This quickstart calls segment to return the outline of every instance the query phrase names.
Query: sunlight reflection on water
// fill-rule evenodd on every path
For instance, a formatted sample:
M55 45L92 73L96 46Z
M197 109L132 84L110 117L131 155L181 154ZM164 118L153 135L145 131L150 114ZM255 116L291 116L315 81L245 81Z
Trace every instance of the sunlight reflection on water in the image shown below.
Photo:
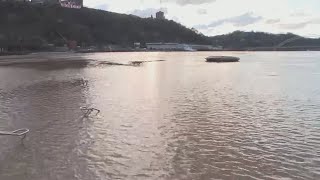
M67 68L31 65L0 67L0 112L0 130L28 127L31 131L22 145L18 139L13 137L0 137L0 179L10 180L21 179L35 180L50 179L208 179L278 179L282 178L297 179L320 179L320 156L318 152L320 148L320 88L319 84L320 56L319 52L276 52L226 53L241 57L240 63L216 64L206 64L204 58L210 55L222 54L222 52L178 53L154 53L115 53L77 54L76 58L125 63L135 60L141 61L167 60L163 62L149 62L140 67L114 66L103 66ZM101 110L100 114L83 118L80 107L93 107ZM59 58L74 58L74 55L60 54ZM49 55L49 59L57 58Z

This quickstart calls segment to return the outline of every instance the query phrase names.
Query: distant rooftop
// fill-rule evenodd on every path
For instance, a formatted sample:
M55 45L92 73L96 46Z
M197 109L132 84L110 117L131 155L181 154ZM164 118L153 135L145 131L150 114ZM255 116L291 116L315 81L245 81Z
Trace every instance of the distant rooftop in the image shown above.
M25 2L30 2L34 4L58 4L62 6L62 7L71 8L75 8L79 9L83 7L83 0L0 0L1 1L8 1Z

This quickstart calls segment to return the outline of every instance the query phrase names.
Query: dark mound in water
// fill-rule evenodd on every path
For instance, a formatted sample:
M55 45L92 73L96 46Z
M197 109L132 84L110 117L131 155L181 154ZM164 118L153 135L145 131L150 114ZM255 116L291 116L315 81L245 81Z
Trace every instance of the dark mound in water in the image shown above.
M214 62L218 63L225 62L239 62L240 58L236 57L228 56L211 56L206 58L206 62Z
M166 60L152 60L154 61L150 60L152 61L131 61L130 60L129 65L138 66L142 65L143 63L152 62L161 62Z

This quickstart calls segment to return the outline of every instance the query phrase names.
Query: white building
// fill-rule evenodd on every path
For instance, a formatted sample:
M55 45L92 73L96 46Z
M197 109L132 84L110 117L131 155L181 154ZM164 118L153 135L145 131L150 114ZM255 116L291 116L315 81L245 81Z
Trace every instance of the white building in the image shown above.
M63 7L71 8L75 8L79 9L82 8L83 4L83 0L32 0L30 1L34 4L59 4Z
M134 42L134 47L135 49L139 49L141 47L141 43L139 42Z
M60 3L62 7L73 8L79 9L83 7L83 0L60 0Z
M0 2L28 2L30 0L0 0Z
M187 50L191 48L184 44L174 43L146 43L147 49L152 50Z
M172 51L206 51L217 50L221 49L221 48L210 46L212 45L202 45L188 44L170 43L146 43L147 49L152 50L158 50L167 51L165 50Z
M218 50L222 50L222 47L215 47L211 45L200 45L190 44L189 46L193 49L199 51L207 51Z

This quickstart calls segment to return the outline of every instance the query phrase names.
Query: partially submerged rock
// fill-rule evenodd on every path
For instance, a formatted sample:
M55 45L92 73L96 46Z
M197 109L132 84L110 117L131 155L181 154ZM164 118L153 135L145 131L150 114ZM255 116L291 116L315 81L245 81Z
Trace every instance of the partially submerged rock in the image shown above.
M240 58L231 56L210 56L206 58L206 62L215 62L219 63L224 62L239 62Z

